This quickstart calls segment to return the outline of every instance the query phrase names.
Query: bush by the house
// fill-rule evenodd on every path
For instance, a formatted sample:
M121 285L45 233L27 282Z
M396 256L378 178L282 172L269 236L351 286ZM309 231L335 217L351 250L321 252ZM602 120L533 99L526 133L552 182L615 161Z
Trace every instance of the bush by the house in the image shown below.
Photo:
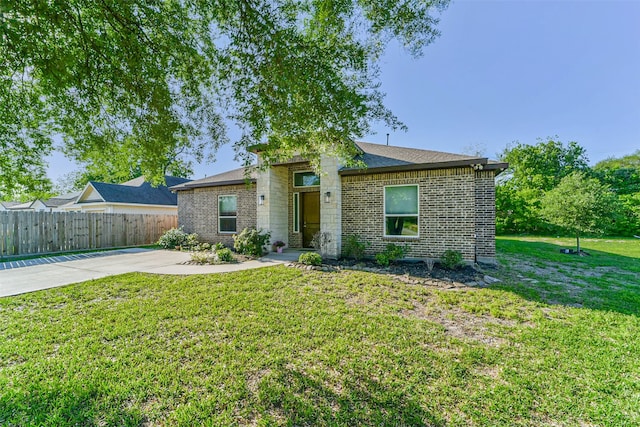
M307 265L311 265L320 266L322 263L322 258L320 254L313 252L305 252L300 255L298 261L303 264Z
M217 256L219 262L230 263L235 261L235 259L232 252L229 248L224 248L218 249L214 252Z
M349 235L346 239L344 244L343 251L343 256L357 260L355 261L360 261L365 255L366 248L370 246L369 242L362 241L358 235Z
M270 232L262 232L253 228L246 228L239 234L233 236L234 242L234 249L241 254L259 257L263 255L265 246L270 239Z
M191 261L198 264L217 264L232 263L236 261L234 256L231 250L223 247L222 249L214 249L210 251L196 251L191 254Z
M451 270L456 270L464 265L462 253L460 251L452 250L448 250L444 252L444 253L441 259L441 265L445 268Z
M196 233L188 234L183 231L182 227L177 228L173 228L165 232L159 239L157 243L160 246L165 249L184 248L191 248L198 245L198 237Z
M388 243L384 251L375 255L376 263L383 267L388 267L392 263L404 257L408 250L406 246L397 245L392 243Z

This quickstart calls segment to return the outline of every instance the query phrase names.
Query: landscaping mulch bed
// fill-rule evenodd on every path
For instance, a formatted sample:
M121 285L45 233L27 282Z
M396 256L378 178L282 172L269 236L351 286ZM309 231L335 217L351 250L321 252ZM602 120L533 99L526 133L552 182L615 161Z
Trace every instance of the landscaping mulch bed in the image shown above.
M436 263L430 271L426 262L416 261L403 261L397 262L387 267L381 267L372 260L364 260L358 261L341 259L343 260L323 260L323 266L311 266L295 262L286 265L302 269L323 271L356 270L392 275L404 282L414 284L423 284L448 287L475 286L481 287L499 281L487 274L496 269L495 266L484 264L473 266L467 265L455 270L449 270Z

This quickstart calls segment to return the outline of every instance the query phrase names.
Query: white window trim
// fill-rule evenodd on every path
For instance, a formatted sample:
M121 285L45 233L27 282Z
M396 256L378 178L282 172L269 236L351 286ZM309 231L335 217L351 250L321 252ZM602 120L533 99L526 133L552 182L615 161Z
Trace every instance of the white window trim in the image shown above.
M406 239L420 239L420 188L419 184L397 184L395 185L387 185L383 187L383 238ZM413 186L417 188L416 194L417 200L417 214L399 214L387 215L386 210L386 188L391 187L408 187ZM417 217L417 224L418 234L414 236L398 235L386 235L386 220L387 216L398 217Z
M319 185L321 184L308 186L304 185L299 186L295 184L296 180L295 181L295 176L296 174L305 173L313 173L318 176L320 180L322 180L321 179L320 175L318 175L312 170L301 170L299 171L294 171L293 174L293 187L296 188L316 188L321 186Z
M218 219L218 233L221 234L236 234L238 226L237 221L237 206L238 198L237 194L228 194L224 195L218 195L217 215ZM234 216L222 216L220 210L220 199L223 197L235 197L236 199L236 215ZM236 220L236 230L234 231L221 231L220 226L221 222L220 219L223 218L235 218Z
M293 232L297 234L300 233L300 193L298 192L294 192L293 195ZM297 212L296 209L296 201L297 203Z

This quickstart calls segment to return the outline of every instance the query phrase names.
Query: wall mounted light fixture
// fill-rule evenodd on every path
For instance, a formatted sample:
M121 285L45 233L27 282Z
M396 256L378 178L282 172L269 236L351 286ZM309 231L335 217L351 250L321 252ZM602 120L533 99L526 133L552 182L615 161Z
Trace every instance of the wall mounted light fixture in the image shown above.
M265 197L264 195L260 195L258 201L259 205L264 205Z
M328 190L325 194L325 203L329 203L330 201L331 194Z

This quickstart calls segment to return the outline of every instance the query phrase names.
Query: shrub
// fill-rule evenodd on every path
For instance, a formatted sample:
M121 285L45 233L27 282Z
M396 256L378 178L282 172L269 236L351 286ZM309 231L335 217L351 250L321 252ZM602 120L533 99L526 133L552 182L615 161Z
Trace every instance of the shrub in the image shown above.
M219 243L215 243L211 248L213 250L218 250L225 249L225 245L221 242L217 242Z
M178 228L173 228L165 232L159 239L157 243L160 246L165 249L173 249L179 247L191 248L198 244L198 238L197 234L188 234L183 231L181 226Z
M441 263L446 269L453 270L460 268L463 264L463 257L460 251L452 250L448 250L444 252L444 253L441 259Z
M203 252L199 251L201 252L192 252L191 255L191 261L196 263L199 264L210 264L213 257L213 254L209 252Z
M223 248L221 249L217 249L215 252L218 262L225 263L230 263L235 261L235 259L231 250L227 248Z
M322 263L322 258L320 254L313 252L305 252L300 255L298 261L303 264L310 265L320 266Z
M231 263L236 261L231 250L227 248L217 249L219 250L209 251L205 251L193 252L191 255L191 260L198 264L216 264Z
M407 246L402 246L391 243L389 243L383 252L376 254L376 261L380 266L387 267L392 263L399 259L403 258L408 250Z
M258 257L262 256L264 252L264 247L270 239L270 232L260 232L262 231L251 228L246 228L239 234L233 236L234 242L234 248L238 253Z
M366 248L370 246L370 243L361 241L359 236L355 235L349 235L346 239L343 250L343 256L355 259L357 261L361 260L365 254Z

